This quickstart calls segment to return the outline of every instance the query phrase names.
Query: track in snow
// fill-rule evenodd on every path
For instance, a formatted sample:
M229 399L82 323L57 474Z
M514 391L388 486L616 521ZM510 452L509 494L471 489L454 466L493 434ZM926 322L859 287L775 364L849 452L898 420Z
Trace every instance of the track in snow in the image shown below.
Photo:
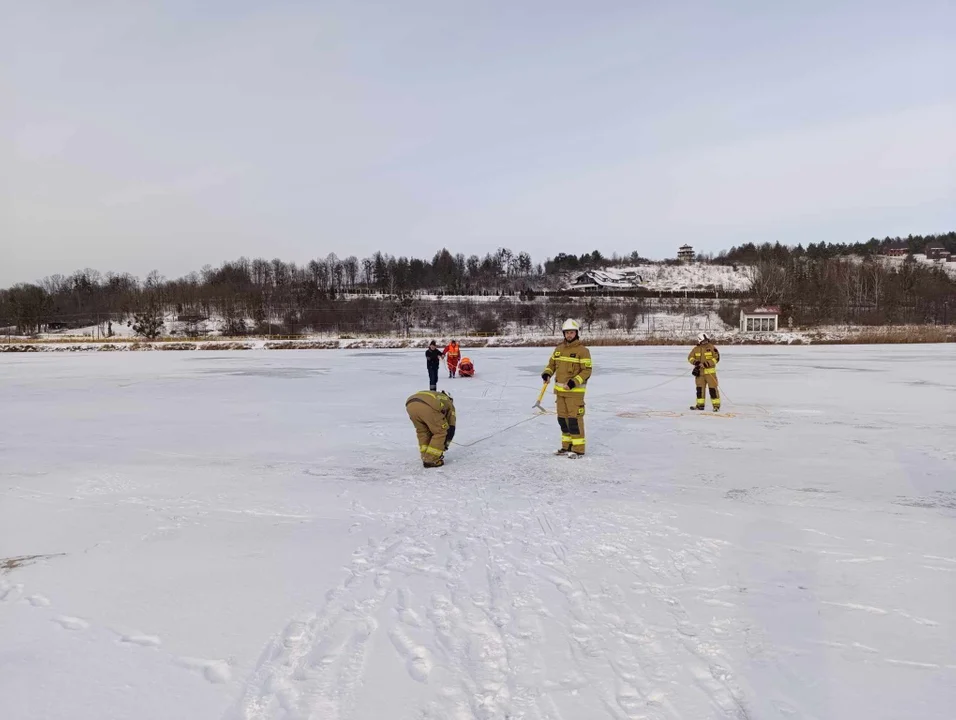
M733 627L711 624L711 616L687 611L682 596L724 605L733 588L712 589L699 584L699 573L712 574L721 551L721 542L682 534L661 514L583 516L574 511L574 497L541 495L516 512L508 511L481 485L466 489L431 475L405 489L415 489L410 511L395 511L381 518L388 533L357 548L341 583L330 589L319 612L293 619L270 641L237 706L226 717L245 720L325 718L337 720L353 717L359 694L376 690L365 686L370 649L388 647L411 681L431 686L420 717L455 720L467 718L577 718L593 707L609 718L750 717L731 662L719 649ZM520 478L512 477L508 490L526 497Z

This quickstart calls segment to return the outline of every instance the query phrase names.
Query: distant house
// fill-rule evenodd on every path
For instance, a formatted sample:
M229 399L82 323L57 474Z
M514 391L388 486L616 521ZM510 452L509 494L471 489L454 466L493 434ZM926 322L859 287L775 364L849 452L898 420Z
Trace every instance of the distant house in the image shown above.
M759 307L748 310L742 309L740 313L740 332L776 332L779 327L779 317L780 311L778 307L772 306L766 306L764 307Z
M910 254L908 245L905 243L895 243L884 246L881 252L882 256L897 257L904 257Z
M574 277L568 289L589 291L623 289L632 289L638 287L643 278L637 273L633 271L589 270Z
M937 243L926 245L925 254L928 260L947 260L951 255L951 253L945 249L943 245Z
M688 245L684 245L679 248L677 257L680 262L692 262L695 260L696 254L692 246Z

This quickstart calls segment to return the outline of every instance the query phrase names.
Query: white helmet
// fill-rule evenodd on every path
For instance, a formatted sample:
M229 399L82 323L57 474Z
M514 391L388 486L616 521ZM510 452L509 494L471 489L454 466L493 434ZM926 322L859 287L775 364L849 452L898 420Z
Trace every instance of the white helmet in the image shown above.
M580 324L576 320L572 319L567 319L562 326L562 331L567 331L571 330L580 332Z
M701 332L697 337L697 341L699 345L706 342L710 339L709 338L706 333Z

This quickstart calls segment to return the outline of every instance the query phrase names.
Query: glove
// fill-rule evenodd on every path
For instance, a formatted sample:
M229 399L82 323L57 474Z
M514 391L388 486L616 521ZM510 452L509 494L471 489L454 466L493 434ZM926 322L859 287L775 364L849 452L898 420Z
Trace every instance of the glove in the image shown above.
M444 449L447 451L449 448L455 435L455 430L456 430L455 426L450 426L447 433L446 438Z
M573 379L567 381L566 386L569 391L575 387L575 383Z
M550 380L551 375L548 373L542 373L541 377L543 382L547 384Z
M695 378L700 376L700 369L699 365L695 365L694 369L692 370L692 374Z

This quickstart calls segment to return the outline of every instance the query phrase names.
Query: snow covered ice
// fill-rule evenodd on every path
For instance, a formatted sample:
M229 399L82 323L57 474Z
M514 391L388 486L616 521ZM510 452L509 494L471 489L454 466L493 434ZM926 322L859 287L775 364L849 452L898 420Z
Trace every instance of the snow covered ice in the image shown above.
M0 711L3 720L213 719L431 720L830 719L953 718L956 705L956 347L722 348L720 379L726 394L723 414L692 414L693 386L684 348L593 348L595 371L588 395L588 456L574 463L551 454L560 441L554 415L532 419L470 447L464 446L530 416L548 349L475 350L475 379L439 380L455 396L460 428L444 469L423 470L403 401L427 382L422 352L105 353L85 355L5 355L0 361Z

